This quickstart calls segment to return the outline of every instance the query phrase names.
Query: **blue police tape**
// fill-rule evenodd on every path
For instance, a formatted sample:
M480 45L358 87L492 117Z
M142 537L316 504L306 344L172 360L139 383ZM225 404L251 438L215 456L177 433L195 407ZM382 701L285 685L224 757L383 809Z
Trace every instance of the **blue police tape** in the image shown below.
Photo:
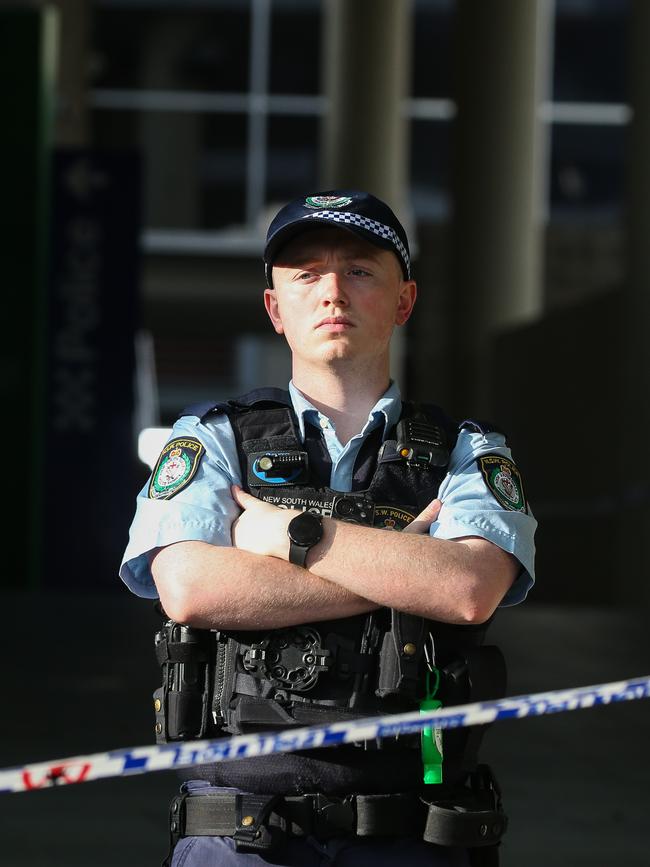
M228 738L129 748L53 761L36 763L0 770L0 793L18 792L107 778L138 774L309 748L323 747L417 732L426 727L453 728L485 724L504 719L518 719L581 709L622 701L650 698L650 676L604 684L518 696L424 712L419 711L383 717L362 718L325 725L288 729L280 732L235 736Z

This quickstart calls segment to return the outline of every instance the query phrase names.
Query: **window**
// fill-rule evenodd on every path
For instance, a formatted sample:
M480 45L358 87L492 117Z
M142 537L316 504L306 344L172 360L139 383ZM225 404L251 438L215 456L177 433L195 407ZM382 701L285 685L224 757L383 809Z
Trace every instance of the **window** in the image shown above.
M187 249L212 253L231 248L235 238L241 250L259 251L261 240L260 216L268 205L319 185L319 127L326 108L321 79L324 0L128 0L95 0L93 24L93 111L95 142L111 147L138 147L146 153L146 234L150 249L181 248L187 235ZM591 213L615 218L621 206L624 132L630 114L625 104L625 30L628 0L556 0L553 47L553 96L541 109L543 120L550 125L549 205L552 220ZM455 108L452 101L453 32L455 3L451 0L416 0L413 5L412 87L404 110L411 119L411 198L417 219L444 220L449 216L449 138Z

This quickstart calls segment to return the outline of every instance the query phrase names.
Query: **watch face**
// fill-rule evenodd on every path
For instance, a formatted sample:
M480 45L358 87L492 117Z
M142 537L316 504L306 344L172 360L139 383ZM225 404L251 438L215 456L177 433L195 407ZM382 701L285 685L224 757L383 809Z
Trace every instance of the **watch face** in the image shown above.
M289 538L296 544L303 546L310 546L316 544L322 537L322 522L320 516L309 512L304 512L292 519L288 527Z

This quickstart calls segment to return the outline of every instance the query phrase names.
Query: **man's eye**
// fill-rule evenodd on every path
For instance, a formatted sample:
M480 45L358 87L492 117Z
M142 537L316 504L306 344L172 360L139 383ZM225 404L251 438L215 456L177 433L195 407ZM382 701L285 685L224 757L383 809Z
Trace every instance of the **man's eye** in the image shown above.
M297 275L297 279L300 281L304 281L308 280L314 276L312 272L301 272Z
M350 270L350 273L354 276L370 276L370 272L362 268L355 268Z

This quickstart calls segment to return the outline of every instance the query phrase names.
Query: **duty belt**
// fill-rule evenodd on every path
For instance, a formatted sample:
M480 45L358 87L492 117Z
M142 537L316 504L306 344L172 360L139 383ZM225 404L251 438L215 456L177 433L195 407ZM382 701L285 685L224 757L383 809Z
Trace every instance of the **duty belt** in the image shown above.
M292 795L260 795L230 791L197 793L185 791L173 799L170 810L171 848L183 836L232 836L238 851L267 851L278 845L288 836L311 836L323 840L331 837L350 836L420 836L424 841L443 846L484 847L497 845L507 828L507 818L502 809L498 786L488 767L482 764L472 776L469 787L447 793L449 798L422 796L416 793L327 796L320 794Z

